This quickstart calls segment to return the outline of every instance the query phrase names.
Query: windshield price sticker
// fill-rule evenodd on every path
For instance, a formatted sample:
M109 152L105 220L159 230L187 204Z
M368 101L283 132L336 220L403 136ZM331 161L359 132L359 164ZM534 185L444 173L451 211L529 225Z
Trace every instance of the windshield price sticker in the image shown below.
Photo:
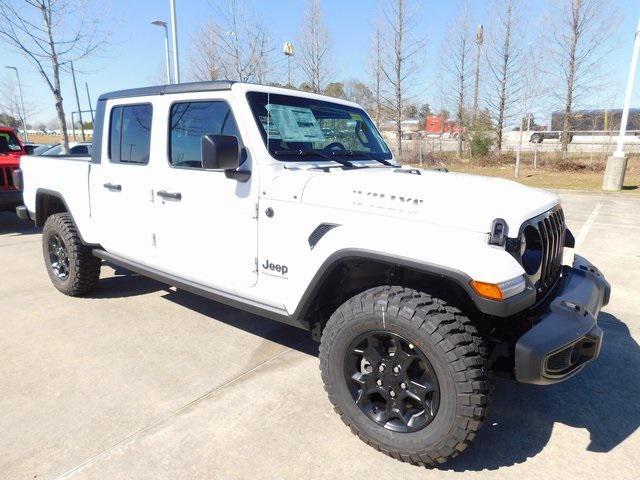
M265 106L269 113L271 120L278 130L283 141L288 142L321 142L325 141L325 137L312 111L308 108L284 105L270 104Z

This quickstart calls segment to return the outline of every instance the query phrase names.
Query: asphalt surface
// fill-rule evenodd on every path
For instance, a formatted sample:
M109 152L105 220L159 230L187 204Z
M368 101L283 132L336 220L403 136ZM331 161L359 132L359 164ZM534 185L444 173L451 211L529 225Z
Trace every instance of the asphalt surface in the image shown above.
M600 359L572 380L550 387L521 386L502 379L496 382L495 401L488 420L473 444L459 458L434 471L402 464L371 449L353 436L334 414L323 391L318 368L317 348L304 332L209 301L138 276L104 267L98 289L88 298L72 299L59 294L50 283L43 266L39 233L7 213L0 216L0 479L300 479L382 478L637 479L640 471L640 346L640 196L561 193L568 222L579 243L577 250L603 270L613 287L612 300L598 319L606 335Z

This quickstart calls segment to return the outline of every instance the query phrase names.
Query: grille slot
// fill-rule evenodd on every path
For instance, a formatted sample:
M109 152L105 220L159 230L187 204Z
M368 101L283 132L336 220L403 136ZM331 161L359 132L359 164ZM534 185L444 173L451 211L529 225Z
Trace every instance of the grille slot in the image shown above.
M566 228L563 213L561 209L557 209L549 212L542 218L536 222L542 241L542 245L543 257L537 289L538 293L543 294L547 292L556 282L561 273L562 257L565 239L565 232Z
M15 167L0 167L0 188L4 190L13 190L15 189L13 181L13 177L12 173Z

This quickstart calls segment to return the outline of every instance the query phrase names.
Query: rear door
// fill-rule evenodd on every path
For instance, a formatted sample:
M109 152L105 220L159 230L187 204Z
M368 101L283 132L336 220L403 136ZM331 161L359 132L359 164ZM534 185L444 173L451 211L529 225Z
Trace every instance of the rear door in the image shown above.
M126 98L107 104L105 111L104 133L99 164L93 164L90 177L92 215L99 230L102 246L109 252L144 263L151 262L155 249L152 218L153 212L153 173L150 163L151 158L159 153L152 143L154 110L151 101L147 102L126 103Z

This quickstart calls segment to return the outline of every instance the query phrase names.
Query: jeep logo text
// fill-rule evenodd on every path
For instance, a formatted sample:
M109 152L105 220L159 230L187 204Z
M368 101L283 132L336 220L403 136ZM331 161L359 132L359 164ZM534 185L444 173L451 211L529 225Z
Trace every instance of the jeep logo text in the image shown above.
M285 277L288 271L288 267L285 265L275 264L271 262L267 259L263 265L262 264L263 269L268 270L274 271L280 273Z

